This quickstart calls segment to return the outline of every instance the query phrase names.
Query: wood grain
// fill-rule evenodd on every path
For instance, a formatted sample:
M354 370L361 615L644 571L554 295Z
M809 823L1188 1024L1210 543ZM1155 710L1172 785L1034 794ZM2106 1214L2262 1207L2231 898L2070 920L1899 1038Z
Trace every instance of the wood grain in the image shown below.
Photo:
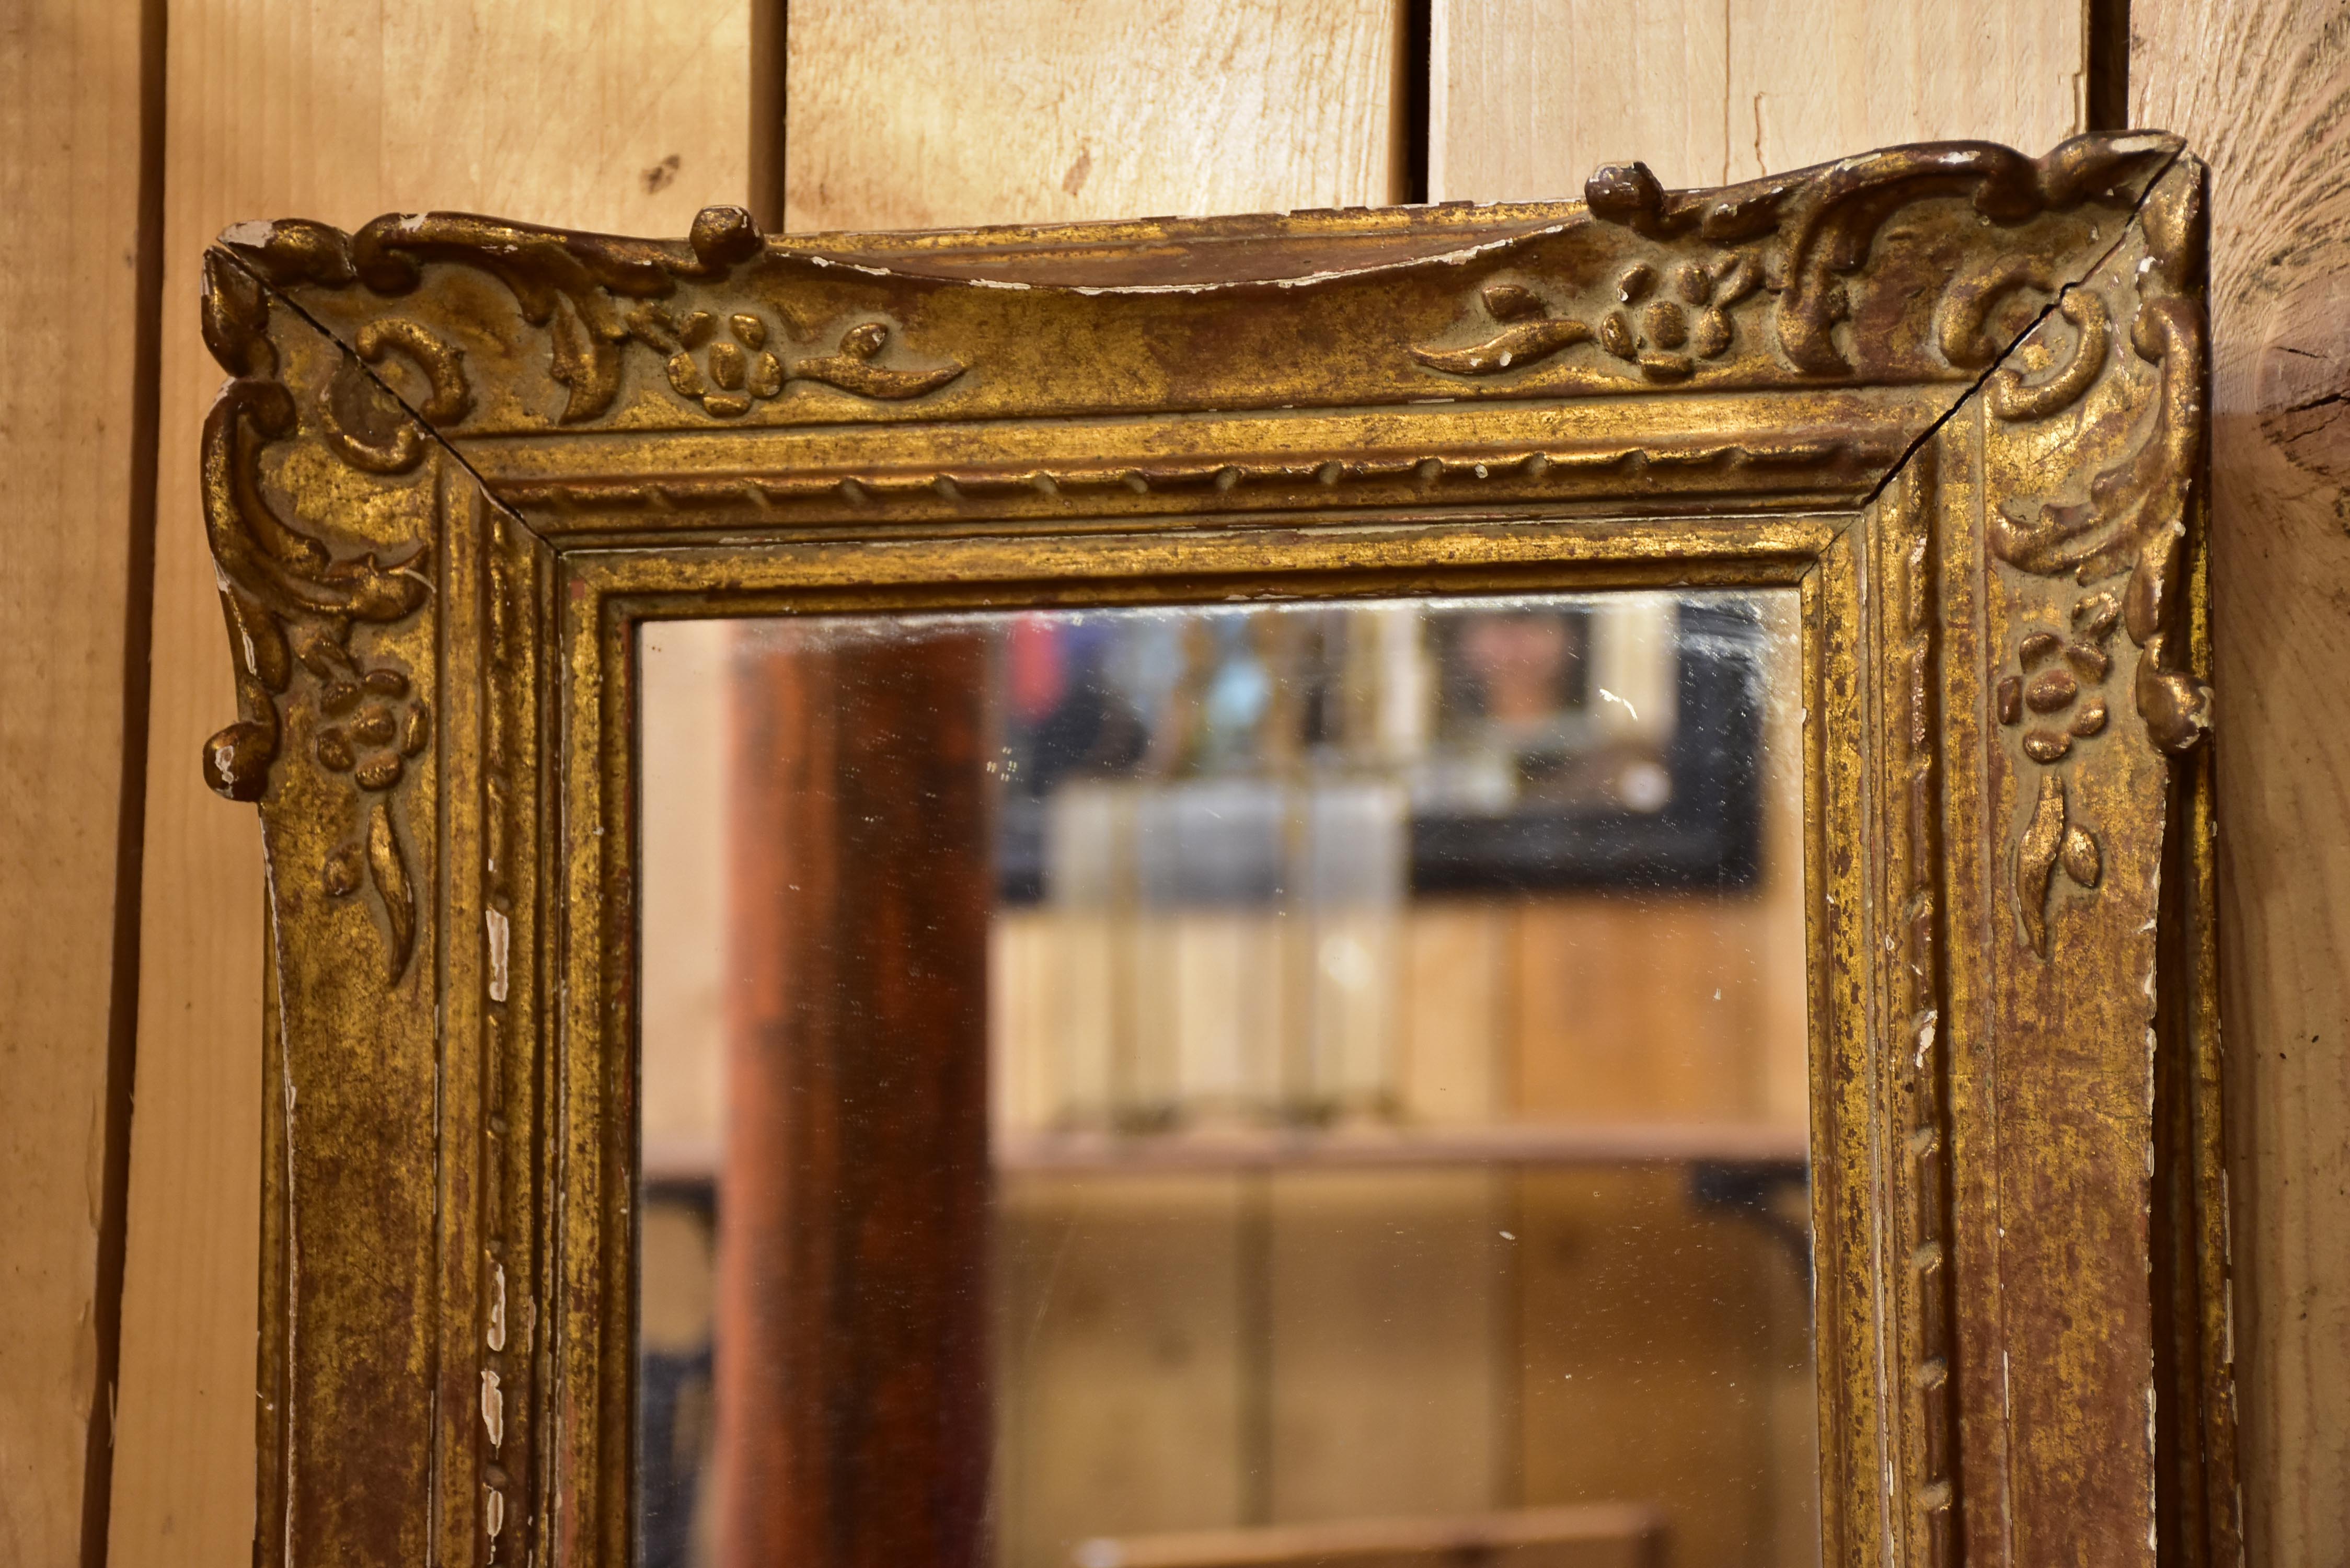
M391 208L464 208L592 228L681 236L702 204L740 200L746 179L747 1L611 0L553 8L508 0L471 7L397 5L386 0L171 0L161 446L140 1008L140 1068L133 1137L111 1550L117 1562L226 1568L250 1561L261 1043L262 864L255 814L215 798L200 783L196 748L234 712L229 660L196 499L196 432L221 374L198 340L193 286L202 247L230 222L299 214L348 225Z
M1543 1510L1507 1510L1428 1519L1381 1518L1228 1531L1204 1531L1119 1539L1116 1543L1118 1561L1131 1568L1426 1568L1469 1560L1504 1568L1650 1568L1662 1558L1664 1522L1654 1511L1627 1504Z
M1600 163L1644 160L1669 187L1728 183L1897 142L1984 137L2037 152L2081 129L2086 44L2081 7L2033 0L1993 0L1967 7L1886 0L1432 0L1429 168L1431 200L1572 199Z
M1165 213L1201 214L1399 201L1400 0L981 0L968 5L909 6L879 0L796 0L789 13L785 212L788 229L915 228Z
M2215 730L2220 832L2220 902L2243 1501L2249 1560L2288 1566L2337 1563L2350 1547L2350 671L2335 656L2350 599L2350 8L2335 0L2135 0L2130 65L2133 123L2178 130L2211 166L2213 390L2211 566L2216 688L2225 704Z
M733 779L768 785L730 790L725 1153L719 1172L713 1496L717 1557L722 1563L819 1562L848 1568L983 1561L992 1407L987 1326L986 927L992 889L983 774L985 641L970 630L860 640L781 622L747 645L732 689Z
M1007 1177L997 1187L1000 1397L997 1410L998 1543L1005 1568L1065 1568L1070 1543L1103 1531L1147 1532L1242 1522L1250 1505L1249 1480L1235 1459L1254 1410L1245 1383L1261 1361L1262 1307L1250 1289L1250 1215L1262 1210L1257 1186L1240 1175L1208 1175L1171 1183L1160 1177Z
M132 0L72 5L51 0L0 9L0 192L12 220L0 226L0 440L10 454L0 473L0 639L10 651L0 675L0 1075L8 1086L0 1112L0 1225L6 1262L0 1272L0 1562L61 1564L83 1560L86 1493L102 1528L110 1347L100 1324L111 1317L112 1278L101 1279L107 1201L120 1202L119 1165L109 1158L109 1056L116 1022L118 886L124 787L126 637L136 635L131 578L152 501L133 483L142 376L151 395L151 343L140 338L141 267L142 5Z
M1817 1560L1815 1420L1803 1396L1812 1385L1805 1273L1776 1237L1745 1213L1697 1206L1687 1171L1653 1169L1523 1173L1518 1181L1521 1498L1524 1504L1629 1502L1658 1507L1670 1523L1672 1563L1795 1563Z
M1267 1179L1266 1520L1280 1522L1460 1513L1506 1504L1514 1478L1508 1423L1518 1370L1499 1329L1514 1306L1516 1247L1501 1234L1513 1221L1511 1173L1474 1168L1448 1171L1276 1171Z
M1693 895L1677 898L1601 893L1530 901L1520 909L1516 931L1513 1106L1523 1116L1599 1121L1755 1120L1766 1110L1764 1081L1773 1059L1796 1058L1802 1034L1771 1040L1758 1028L1759 946L1774 913L1758 901Z

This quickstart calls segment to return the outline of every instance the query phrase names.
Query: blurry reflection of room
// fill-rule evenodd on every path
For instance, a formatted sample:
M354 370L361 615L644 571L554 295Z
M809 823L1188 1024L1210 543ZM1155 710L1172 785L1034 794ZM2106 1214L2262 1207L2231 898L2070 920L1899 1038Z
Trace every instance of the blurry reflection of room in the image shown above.
M1798 686L1791 595L1628 595L983 617L993 661L984 782L994 796L987 995L994 1444L989 1530L1001 1568L1182 1568L1311 1562L1435 1565L1471 1547L1523 1568L1816 1563ZM644 1106L648 1236L666 1214L709 1250L725 1034L716 1007L658 1042L650 885ZM644 1568L713 1561L695 1450L712 1353L707 1332L644 1344L639 1473ZM744 622L706 663L739 665L767 633ZM645 1300L667 1293L646 1252Z

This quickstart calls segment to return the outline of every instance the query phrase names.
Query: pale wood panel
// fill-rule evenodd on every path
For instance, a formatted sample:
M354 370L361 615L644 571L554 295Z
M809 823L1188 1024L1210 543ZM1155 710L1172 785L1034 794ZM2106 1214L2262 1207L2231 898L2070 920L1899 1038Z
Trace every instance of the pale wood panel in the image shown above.
M1643 159L1669 184L1719 183L1728 168L1728 60L1724 0L1431 0L1428 190L1430 200L1565 199L1579 196L1585 180L1601 162Z
M1252 1452L1246 1388L1263 1324L1251 1320L1246 1278L1253 1266L1246 1220L1245 1177L1225 1174L1168 1178L1002 1179L998 1193L996 1529L1002 1562L1009 1568L1066 1568L1073 1547L1091 1536L1236 1525L1247 1520L1249 1490L1241 1457Z
M1435 1518L1378 1519L1127 1538L1115 1543L1125 1568L1444 1568L1468 1561L1500 1568L1653 1568L1661 1539L1661 1521L1652 1511L1634 1507L1605 1505L1544 1510L1490 1511Z
M1269 913L1204 909L1124 919L1098 908L1006 909L994 919L994 1114L999 1133L1107 1127L1119 1112L1149 1116L1175 1106L1191 1124L1255 1121L1284 1103L1320 1103L1330 1084L1310 1082L1282 1057L1303 1031L1352 1036L1367 1066L1355 1112L1375 1107L1419 1127L1524 1117L1547 1121L1735 1121L1802 1127L1810 1113L1803 953L1803 823L1793 692L1773 700L1764 863L1756 892L1723 898L1576 893L1494 903L1444 897L1397 911L1363 993L1338 1010L1296 981L1299 969L1318 969L1315 943L1288 940L1290 922Z
M1519 1179L1520 1343L1523 1503L1622 1502L1659 1507L1666 1517L1669 1568L1737 1563L1809 1568L1817 1562L1812 1412L1801 1394L1811 1386L1807 1281L1787 1244L1746 1212L1697 1209L1684 1170L1527 1172Z
M1398 1077L1398 1103L1403 1117L1413 1122L1477 1125L1492 1120L1503 1109L1508 1086L1503 1077L1510 1027L1510 911L1492 903L1451 898L1415 904L1404 923L1401 1012L1402 1059Z
M2083 6L2040 0L1990 0L1964 5L1892 0L1432 0L1430 160L1430 199L1518 200L1573 198L1600 163L1643 160L1671 187L1740 181L1895 142L1950 138L1991 138L2039 152L2080 129L2085 53Z
M941 6L879 0L795 0L789 11L785 213L791 230L930 227L1185 213L1195 214L1381 202L1399 199L1399 82L1401 0L977 0Z
M234 712L227 654L196 497L196 435L221 374L198 340L193 291L202 246L232 221L300 214L350 226L391 208L459 207L582 227L682 236L701 204L742 199L747 178L748 0L588 0L556 7L522 0L414 6L376 0L172 0L169 16L164 337L140 1008L112 1547L115 1562L228 1568L250 1560L259 1128L262 866L255 813L213 797L198 779L198 745Z
M2086 57L2085 6L2039 0L1991 0L1967 5L1934 4L1926 0L1731 0L1728 178L1734 181L1814 164L1886 144L1946 139L1991 139L2039 153L2082 130Z
M1189 910L1126 920L1097 908L1000 910L993 924L992 1052L998 1134L1109 1127L1118 1116L1180 1110L1187 1125L1253 1124L1281 1107L1328 1103L1326 1085L1284 1070L1283 1057L1304 1032L1355 1036L1360 1055L1383 1064L1347 1108L1418 1126L1477 1125L1514 1116L1544 1121L1804 1125L1809 1105L1797 796L1792 757L1781 751L1769 766L1785 774L1765 807L1766 866L1758 891L1722 898L1578 894L1492 902L1450 898L1411 903L1391 918L1394 960L1378 960L1369 984L1333 1024L1321 1005L1293 1021L1300 971L1319 967L1314 945L1287 940L1289 922L1272 913ZM647 1135L657 1131L648 1084Z
M2133 123L2178 130L2211 166L2213 382L2211 573L2216 683L2225 705L2217 727L2221 946L2243 1495L2250 1561L2289 1568L2341 1563L2350 1549L2350 672L2340 658L2350 558L2344 495L2350 483L2350 10L2334 0L2135 0L2130 65Z
M1268 1181L1268 1521L1280 1523L1469 1512L1507 1502L1509 1360L1497 1345L1516 1272L1505 1174L1476 1169L1432 1172L1273 1171Z
M1584 1121L1752 1120L1762 1116L1771 1053L1759 1027L1762 975L1754 937L1770 923L1758 898L1648 898L1592 894L1549 898L1523 906L1515 923L1515 1108L1522 1116Z
M720 1140L723 1076L727 805L723 761L733 625L723 620L654 622L640 633L640 766L643 808L639 1116L647 1162L689 1150L714 1150Z
M1182 909L1146 922L1132 959L1139 992L1137 1023L1162 1015L1171 1024L1162 1044L1165 1073L1174 1102L1202 1121L1212 1123L1260 1116L1279 1093L1280 1069L1288 1030L1322 1023L1319 1010L1293 1022L1286 1008L1288 970L1303 956L1270 912Z
M123 751L126 608L134 540L133 443L140 378L140 5L134 0L36 0L0 11L0 1563L69 1563L83 1551L85 1469L93 1411L104 1409L99 1298Z

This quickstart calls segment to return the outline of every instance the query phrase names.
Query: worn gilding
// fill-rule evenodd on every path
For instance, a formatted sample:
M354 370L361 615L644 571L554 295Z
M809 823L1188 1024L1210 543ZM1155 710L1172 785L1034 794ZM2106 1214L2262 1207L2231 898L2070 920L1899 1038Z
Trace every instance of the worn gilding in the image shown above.
M921 234L762 237L740 212L712 209L681 244L570 234L456 214L385 217L350 235L298 220L234 228L207 254L204 333L232 379L205 425L203 481L240 704L201 761L214 787L263 811L273 918L260 1561L614 1564L628 1557L634 858L630 648L646 618L1545 587L1769 583L1802 590L1825 1550L1834 1563L2198 1563L2235 1553L2213 1018L2202 539L2205 403L2200 169L2170 137L2082 137L2037 160L1983 143L1898 149L1714 192L1665 192L1639 165L1601 171L1580 204L1418 208Z

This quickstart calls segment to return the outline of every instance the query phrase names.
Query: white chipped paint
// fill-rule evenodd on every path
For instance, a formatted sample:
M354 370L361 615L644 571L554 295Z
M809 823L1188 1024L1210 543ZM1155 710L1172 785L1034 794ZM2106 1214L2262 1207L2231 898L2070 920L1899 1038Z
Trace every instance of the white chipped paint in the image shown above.
M503 1003L508 999L510 979L509 960L510 940L510 920L502 911L491 908L484 912L490 965L489 993L491 1001Z
M1187 283L1084 285L1040 285L1014 279L966 277L940 280L936 275L868 265L834 256L797 253L793 258L817 267L838 267L881 278L913 277L977 287L1025 291L1062 292L1086 296L1171 295L1204 295L1267 286L1288 290L1433 265L1462 266L1495 251L1564 232L1570 224L1562 223L1430 254L1402 257L1360 266L1326 269L1292 277Z
M492 1300L488 1319L486 1340L488 1348L494 1352L504 1350L506 1337L506 1297L504 1272L502 1263L493 1266Z
M501 1532L504 1516L504 1501L503 1491L493 1486L486 1489L484 1514L486 1533L494 1539Z
M498 1372L484 1367L481 1374L481 1410L486 1434L494 1449L501 1447L503 1439L503 1395Z

